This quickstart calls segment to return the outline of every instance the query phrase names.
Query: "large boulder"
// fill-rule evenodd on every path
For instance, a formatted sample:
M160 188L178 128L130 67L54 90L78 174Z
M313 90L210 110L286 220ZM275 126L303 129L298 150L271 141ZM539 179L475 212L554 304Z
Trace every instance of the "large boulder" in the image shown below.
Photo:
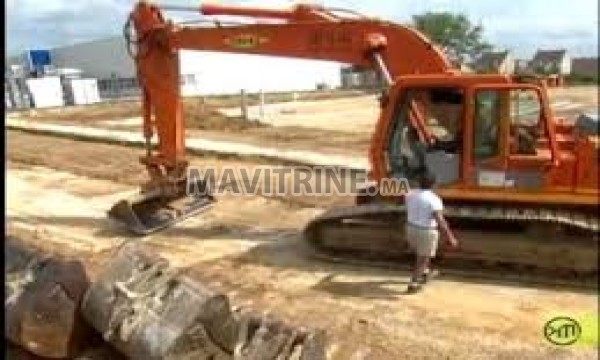
M90 337L91 331L81 317L79 311L82 297L90 284L82 263L80 261L54 256L48 256L27 248L16 239L7 239L5 243L5 333L8 340L36 355L51 358L71 358L84 347Z
M162 258L135 243L131 242L124 245L115 255L86 293L82 307L83 317L117 349L131 359L215 359L263 360L274 359L324 359L324 333L294 328L273 320L233 311L227 297L176 271Z

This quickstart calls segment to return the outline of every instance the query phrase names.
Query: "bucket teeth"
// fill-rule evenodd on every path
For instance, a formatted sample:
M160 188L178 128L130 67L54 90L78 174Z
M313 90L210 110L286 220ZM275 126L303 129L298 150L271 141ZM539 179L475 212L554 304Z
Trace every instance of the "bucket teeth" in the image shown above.
M184 195L178 197L166 199L158 196L146 197L141 197L134 199L122 200L116 203L108 212L108 217L114 220L132 233L139 235L146 235L168 227L173 225L210 207L214 202L213 196L207 195Z
M132 204L127 200L120 200L108 211L108 217L120 223L130 230L135 233L142 234L144 233L145 228L138 218L133 210Z

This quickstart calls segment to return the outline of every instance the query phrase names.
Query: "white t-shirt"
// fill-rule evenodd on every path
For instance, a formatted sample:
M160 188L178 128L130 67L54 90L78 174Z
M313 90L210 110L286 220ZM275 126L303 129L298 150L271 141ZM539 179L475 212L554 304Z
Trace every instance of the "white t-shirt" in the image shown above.
M407 215L407 219L408 223L421 227L430 228L437 228L437 222L432 212L443 210L443 204L441 199L431 190L424 190L416 189L410 191L406 196L405 200Z

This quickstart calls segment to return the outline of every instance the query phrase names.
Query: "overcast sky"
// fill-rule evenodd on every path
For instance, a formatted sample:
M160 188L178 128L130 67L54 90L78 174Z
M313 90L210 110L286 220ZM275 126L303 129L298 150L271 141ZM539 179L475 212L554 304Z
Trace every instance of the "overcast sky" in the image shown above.
M500 48L513 50L518 57L528 57L538 48L565 48L576 56L596 56L598 52L598 9L597 0L523 0L519 1L503 0L377 0L328 0L320 2L330 6L350 8L372 15L401 22L408 21L412 15L430 11L446 10L466 13L473 22L483 24L486 38ZM87 1L59 0L8 0L6 4L7 36L7 50L11 55L30 48L46 48L77 43L120 34L125 19L134 4L133 0L91 0ZM270 6L280 6L294 3L286 0L239 0L222 2ZM200 4L199 0L163 0L162 3L193 5Z
M593 56L598 54L598 0L523 0L519 1L499 0L368 0L326 0L320 2L330 6L350 8L372 15L401 22L409 20L412 15L430 11L447 10L466 13L473 22L483 24L486 38L499 47L513 50L518 56L527 57L537 48L565 48L576 56ZM71 44L120 34L123 23L135 1L129 0L92 0L84 1L62 0L7 0L6 5L7 37L6 41L9 55L30 48L45 48ZM295 3L289 0L235 0L220 2L270 6L280 6ZM199 0L164 0L163 3L193 5L200 4Z
M598 9L597 0L366 0L325 0L319 2L328 6L352 9L369 15L404 23L410 21L412 15L421 14L427 11L448 11L464 13L475 23L483 23L486 39L499 48L512 50L517 57L529 59L538 48L550 49L565 48L574 56L598 56ZM7 0L6 5L7 36L6 43L9 56L28 49L44 49L120 35L125 21L135 2L131 0ZM339 63L243 55L204 53L185 51L181 53L181 72L196 75L203 93L233 93L242 88L251 91L276 91L314 89L315 83L324 82L336 87L339 82ZM221 3L271 7L288 7L295 1L285 0L220 0ZM156 2L181 5L197 6L202 0L162 0ZM167 17L177 19L182 17L181 13L169 13ZM189 19L197 19L200 15L192 13L184 15Z

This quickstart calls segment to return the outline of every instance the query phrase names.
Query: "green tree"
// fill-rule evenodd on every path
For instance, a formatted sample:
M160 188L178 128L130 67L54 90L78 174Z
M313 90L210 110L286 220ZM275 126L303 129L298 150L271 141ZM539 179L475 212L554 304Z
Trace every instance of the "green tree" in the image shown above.
M447 54L452 61L463 63L477 59L483 52L491 50L492 46L483 39L483 27L480 25L473 25L465 15L461 14L455 14L448 12L426 12L428 13L413 16L413 26L424 34L435 43L445 49Z

